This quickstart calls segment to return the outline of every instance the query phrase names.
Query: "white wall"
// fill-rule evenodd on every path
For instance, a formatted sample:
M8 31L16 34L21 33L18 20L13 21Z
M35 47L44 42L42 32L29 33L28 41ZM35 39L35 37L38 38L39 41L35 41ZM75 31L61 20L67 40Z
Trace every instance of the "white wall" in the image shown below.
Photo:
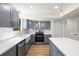
M65 33L66 37L71 38L77 40L79 40L79 16L74 16L76 17L73 17L65 19L65 23L66 21L65 26Z
M26 19L22 19L22 29L27 29L27 23Z
M55 28L54 23L54 19L51 19L51 29L52 37L54 37L54 32L55 34L54 30L54 26Z
M52 36L53 37L64 37L64 21L60 19L59 20L53 19L52 20L51 28Z
M55 29L54 27L55 31L54 29L55 33L55 37L63 37L63 21L62 20L58 20L56 21L55 22Z

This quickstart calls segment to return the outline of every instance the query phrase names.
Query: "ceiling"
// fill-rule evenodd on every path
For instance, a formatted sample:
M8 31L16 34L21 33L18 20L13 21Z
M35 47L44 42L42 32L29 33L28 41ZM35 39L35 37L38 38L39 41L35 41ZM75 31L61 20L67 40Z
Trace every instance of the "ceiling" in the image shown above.
M62 4L61 3L12 3L13 6L16 8L16 10L18 10L21 16L21 17L24 17L24 18L46 18L47 17L47 18L61 17L61 10L62 10L62 14L65 15L67 13L76 8L79 6L79 4L76 3L76 4L75 3L62 3ZM58 7L58 8L55 8L55 7ZM61 6L61 5L63 5ZM72 6L73 6L73 7ZM62 8L61 8L62 7Z
M15 8L21 12L31 12L29 13L33 12L37 12L35 13L42 12L50 12L54 13L55 12L59 12L60 4L56 3L16 3L12 4ZM58 6L59 8L58 9L54 9L54 6ZM32 6L34 8L29 8Z

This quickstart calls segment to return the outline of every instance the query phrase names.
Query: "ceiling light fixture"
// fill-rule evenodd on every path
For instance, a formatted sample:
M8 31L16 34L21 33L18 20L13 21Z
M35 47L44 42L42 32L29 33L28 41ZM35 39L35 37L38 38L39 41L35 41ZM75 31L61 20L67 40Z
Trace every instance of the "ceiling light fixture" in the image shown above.
M53 7L56 9L59 7L57 6Z
M30 8L35 8L32 6L30 6Z
M61 14L63 13L62 8L62 2L60 5L60 16L64 16Z

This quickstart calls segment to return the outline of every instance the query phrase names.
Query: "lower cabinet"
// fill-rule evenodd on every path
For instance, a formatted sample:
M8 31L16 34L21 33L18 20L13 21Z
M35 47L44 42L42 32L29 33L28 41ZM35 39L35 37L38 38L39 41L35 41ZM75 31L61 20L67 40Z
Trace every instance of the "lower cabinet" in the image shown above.
M32 42L30 37L26 38L17 44L13 47L8 50L9 51L4 52L1 56L25 56L29 49L31 45L31 41Z
M1 55L2 56L16 56L16 46L13 47Z
M29 36L26 40L26 55L28 51L30 49L31 45L32 42L30 37ZM27 40L28 40L28 41L27 42Z
M31 35L30 40L31 38L31 43L33 43L34 45L35 41L35 35Z
M52 37L51 34L47 34L49 35L44 35L44 43L48 44L49 43L49 39L48 38Z
M53 44L49 39L49 55L52 56L66 56Z

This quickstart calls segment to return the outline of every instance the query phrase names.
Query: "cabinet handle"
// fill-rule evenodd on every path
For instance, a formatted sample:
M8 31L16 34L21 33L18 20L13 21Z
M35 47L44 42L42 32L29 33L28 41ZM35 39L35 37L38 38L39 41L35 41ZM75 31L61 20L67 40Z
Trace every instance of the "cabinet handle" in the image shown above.
M26 43L22 43L24 44L20 44L17 46L21 47Z

